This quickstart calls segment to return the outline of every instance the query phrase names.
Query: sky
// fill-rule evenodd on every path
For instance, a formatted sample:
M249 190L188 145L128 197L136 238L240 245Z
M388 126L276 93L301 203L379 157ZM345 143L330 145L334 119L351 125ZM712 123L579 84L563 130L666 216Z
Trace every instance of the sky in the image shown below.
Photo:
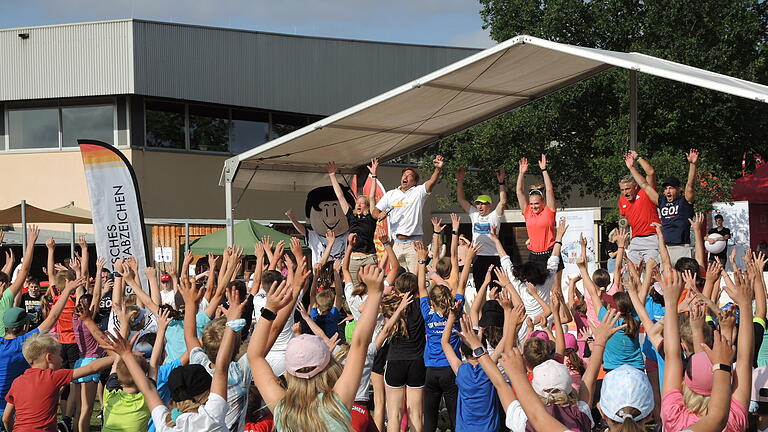
M115 19L132 18L292 34L420 44L459 46L477 48L487 48L495 44L482 27L483 23L479 14L480 6L478 0L22 0L0 0L0 28L9 28Z

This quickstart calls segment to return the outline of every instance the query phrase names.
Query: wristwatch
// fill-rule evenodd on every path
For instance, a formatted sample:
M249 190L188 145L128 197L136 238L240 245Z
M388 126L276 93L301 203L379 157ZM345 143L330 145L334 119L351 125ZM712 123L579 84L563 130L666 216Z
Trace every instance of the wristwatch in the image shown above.
M720 370L729 373L733 372L732 371L732 366L727 364L717 363L719 364L714 364L712 367L712 372Z
M481 346L473 350L472 353L474 358L478 358L486 354L487 354L487 352L485 348Z
M423 259L419 259L418 262L419 265L426 264L427 262L427 261Z

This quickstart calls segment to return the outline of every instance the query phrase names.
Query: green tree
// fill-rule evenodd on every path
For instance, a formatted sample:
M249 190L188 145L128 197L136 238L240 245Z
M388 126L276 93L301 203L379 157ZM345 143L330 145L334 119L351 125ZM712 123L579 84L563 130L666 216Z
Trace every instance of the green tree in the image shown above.
M648 2L632 0L480 0L482 17L493 38L500 41L522 34L575 45L627 52L639 52L762 84L768 82L766 39L768 32L768 7L764 1L728 0L672 0ZM519 157L538 158L538 153L546 153L551 162L549 168L561 202L570 194L593 194L606 200L618 197L617 181L627 173L621 156L628 150L629 94L628 71L614 69L511 112L497 117L438 143L437 151L449 158L451 169L461 166L479 167L489 171L502 164L515 177ZM768 125L768 105L750 100L639 73L638 151L656 167L659 179L673 174L684 181L686 173L685 151L696 147L702 152L698 192L699 209L704 211L713 200L729 200L731 182L740 174L742 153L747 152L766 152L765 138ZM467 178L468 194L494 189L495 179L488 172Z

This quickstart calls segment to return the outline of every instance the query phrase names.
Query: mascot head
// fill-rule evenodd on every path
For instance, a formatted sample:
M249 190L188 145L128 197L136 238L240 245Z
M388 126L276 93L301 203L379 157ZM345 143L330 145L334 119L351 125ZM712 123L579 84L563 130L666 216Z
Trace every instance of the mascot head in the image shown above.
M332 230L337 238L343 235L347 232L349 227L347 217L343 212L332 186L326 186L312 189L307 196L305 207L306 216L312 229L319 235L324 236L327 230ZM354 198L349 188L342 186L342 190L351 211L355 204Z

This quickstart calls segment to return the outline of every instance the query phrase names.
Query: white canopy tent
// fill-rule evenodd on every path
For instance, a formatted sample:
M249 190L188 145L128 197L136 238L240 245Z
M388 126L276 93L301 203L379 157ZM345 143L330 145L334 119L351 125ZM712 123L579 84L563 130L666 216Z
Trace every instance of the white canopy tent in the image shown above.
M758 84L638 53L626 53L574 46L523 35L511 39L291 133L229 159L225 163L220 182L225 187L228 245L232 243L232 188L283 191L309 190L327 182L323 162L334 159L341 174L350 174L373 157L386 161L420 148L500 114L515 109L612 68L619 67L630 70L630 142L632 146L636 143L637 96L636 73L640 72L763 102L768 101L768 86Z

